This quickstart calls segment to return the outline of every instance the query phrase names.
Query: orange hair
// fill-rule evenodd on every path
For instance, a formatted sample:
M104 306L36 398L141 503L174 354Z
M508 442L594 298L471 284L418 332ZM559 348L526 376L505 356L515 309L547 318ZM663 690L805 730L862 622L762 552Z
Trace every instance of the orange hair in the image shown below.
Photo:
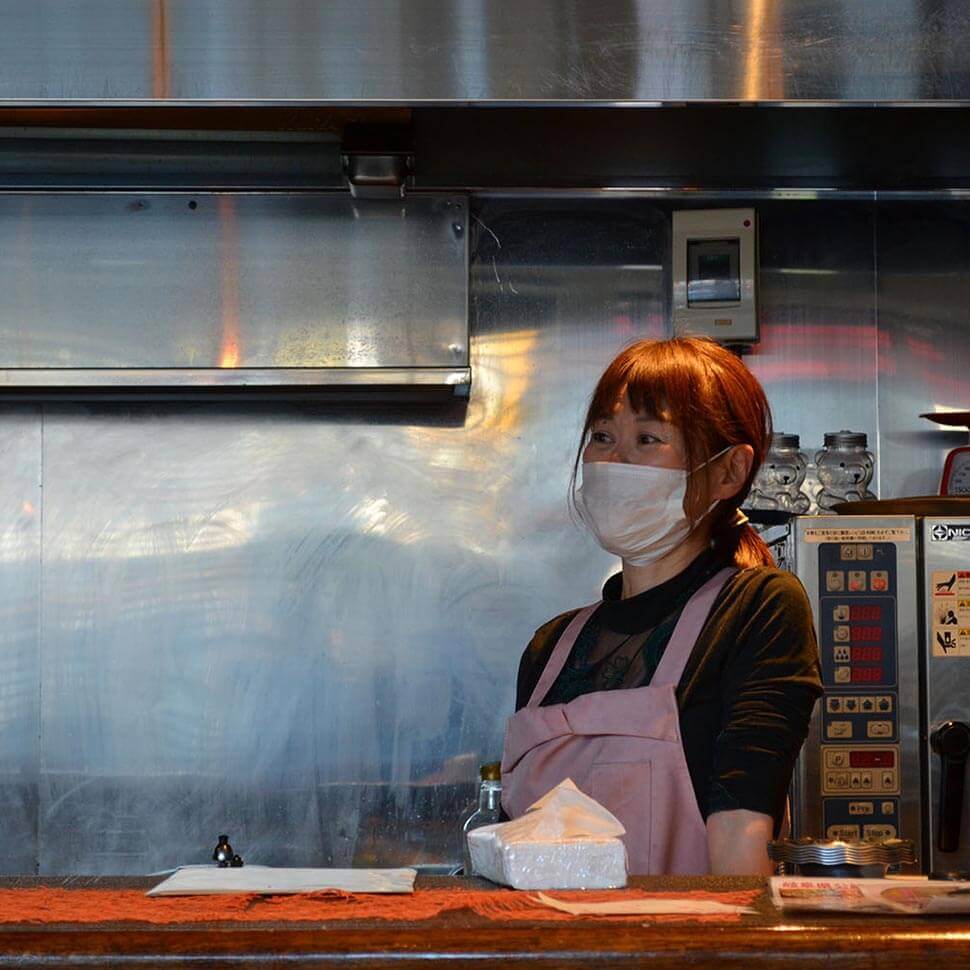
M589 405L573 470L573 487L594 422L612 415L616 402L625 394L633 410L656 416L675 425L684 437L687 468L695 468L729 446L744 444L752 446L754 457L749 475L735 496L721 501L711 514L712 543L740 568L775 564L769 549L751 525L735 526L735 512L746 498L755 475L765 457L771 440L772 420L767 398L760 383L735 354L709 339L680 337L667 340L644 340L627 347L611 362L597 384ZM692 477L689 486L691 500L698 485Z

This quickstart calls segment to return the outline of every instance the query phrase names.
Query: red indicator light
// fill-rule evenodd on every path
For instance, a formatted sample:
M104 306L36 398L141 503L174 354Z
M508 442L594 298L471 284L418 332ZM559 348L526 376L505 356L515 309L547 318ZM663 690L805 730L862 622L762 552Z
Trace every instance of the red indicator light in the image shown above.
M851 648L851 660L856 663L863 662L877 663L882 661L883 657L883 651L881 646L861 646Z
M856 683L877 683L883 680L883 669L880 667L853 667L851 670L851 682Z
M851 605L849 612L850 621L861 622L869 622L881 620L881 607L877 605Z
M857 750L849 752L850 768L891 768L895 766L895 751L866 751Z

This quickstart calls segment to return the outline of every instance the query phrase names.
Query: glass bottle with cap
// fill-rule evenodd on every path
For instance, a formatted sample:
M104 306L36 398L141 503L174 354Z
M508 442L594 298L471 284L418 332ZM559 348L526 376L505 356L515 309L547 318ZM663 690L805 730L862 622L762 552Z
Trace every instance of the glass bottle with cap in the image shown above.
M800 450L800 440L798 434L776 433L772 435L770 448L753 482L747 507L755 509L771 509L803 514L809 510L811 503L810 497L802 491L808 465L807 457Z
M855 501L876 498L867 487L872 480L874 469L874 457L867 449L867 436L864 432L843 431L824 433L824 446L815 456L818 478L821 486L817 498L819 508L829 511L842 502Z
M501 809L501 777L500 762L490 762L480 766L480 783L478 803L463 822L461 832L461 844L464 874L471 875L472 869L468 846L467 834L474 829L500 821Z

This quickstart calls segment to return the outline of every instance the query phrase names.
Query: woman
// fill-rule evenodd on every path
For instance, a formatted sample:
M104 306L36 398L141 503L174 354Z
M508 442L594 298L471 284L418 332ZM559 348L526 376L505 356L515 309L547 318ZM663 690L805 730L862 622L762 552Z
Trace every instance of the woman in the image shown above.
M622 571L605 582L602 603L557 617L539 628L520 660L516 714L510 719L503 758L503 807L513 818L566 776L612 811L625 827L631 873L770 873L766 844L782 826L791 774L820 688L818 653L809 603L796 577L773 567L770 552L739 510L770 441L771 417L764 390L736 356L711 341L681 338L637 343L620 353L601 377L588 410L574 469L574 494L580 517L602 546L622 559ZM582 485L575 489L581 459Z

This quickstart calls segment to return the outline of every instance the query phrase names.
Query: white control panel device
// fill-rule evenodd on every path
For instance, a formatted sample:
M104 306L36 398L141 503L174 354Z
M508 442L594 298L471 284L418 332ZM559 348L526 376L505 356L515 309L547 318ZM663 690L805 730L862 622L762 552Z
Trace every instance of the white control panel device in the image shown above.
M705 336L730 344L756 343L758 339L757 280L757 222L754 208L739 209L687 210L673 212L672 238L673 330L675 335Z

